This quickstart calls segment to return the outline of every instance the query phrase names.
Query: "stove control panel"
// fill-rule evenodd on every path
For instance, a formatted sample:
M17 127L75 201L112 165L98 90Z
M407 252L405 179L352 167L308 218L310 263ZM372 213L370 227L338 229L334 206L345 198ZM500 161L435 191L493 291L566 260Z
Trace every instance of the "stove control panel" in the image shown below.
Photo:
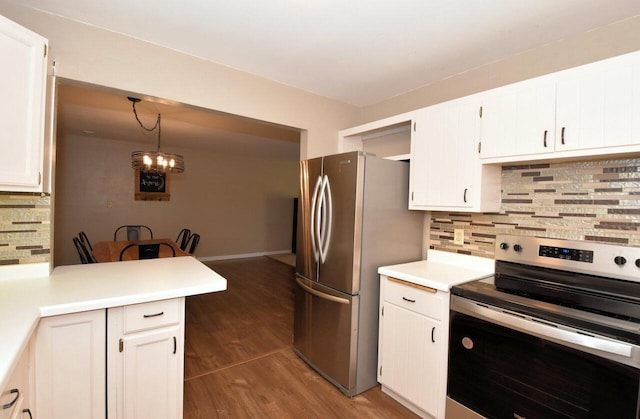
M495 256L496 261L503 261L584 273L640 282L640 247L625 246L587 241L543 238L527 236L500 235L496 237Z
M584 262L589 263L593 263L593 251L553 246L540 245L538 255L542 257L546 257L570 260Z

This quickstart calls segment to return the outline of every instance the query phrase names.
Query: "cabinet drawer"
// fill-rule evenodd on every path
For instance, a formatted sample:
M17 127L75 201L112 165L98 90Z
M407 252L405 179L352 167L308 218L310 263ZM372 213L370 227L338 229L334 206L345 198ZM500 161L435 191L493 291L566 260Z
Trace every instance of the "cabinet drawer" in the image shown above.
M132 305L124 306L124 334L176 324L180 322L183 314L182 309L181 299L172 299Z
M437 320L441 320L446 301L448 294L431 288L413 284L393 278L389 277L385 279L384 290L384 301L391 303L415 312L421 314L425 315Z

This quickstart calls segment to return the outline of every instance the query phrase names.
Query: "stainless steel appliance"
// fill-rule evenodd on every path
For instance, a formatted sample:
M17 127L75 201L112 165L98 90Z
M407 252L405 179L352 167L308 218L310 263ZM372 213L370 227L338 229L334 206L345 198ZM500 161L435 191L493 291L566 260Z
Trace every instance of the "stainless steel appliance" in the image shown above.
M297 265L293 346L296 353L322 375L350 397L376 385L379 290L378 266L421 260L423 213L408 210L408 163L378 158L358 151L301 161L301 191L298 209Z
M475 282L452 288L448 382L447 418L487 417L492 418L639 418L640 407L640 249L582 241L572 241L514 236L497 237L495 275L492 282Z

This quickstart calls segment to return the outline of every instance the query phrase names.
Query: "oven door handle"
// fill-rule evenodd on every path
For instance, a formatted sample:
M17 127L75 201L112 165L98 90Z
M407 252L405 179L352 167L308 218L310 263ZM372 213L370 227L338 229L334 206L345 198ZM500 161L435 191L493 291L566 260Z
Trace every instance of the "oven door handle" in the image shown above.
M603 338L575 331L562 329L553 324L521 314L498 308L491 308L463 298L452 296L452 310L457 311L530 334L558 342L571 344L590 349L597 352L620 356L631 359L633 358L633 345Z

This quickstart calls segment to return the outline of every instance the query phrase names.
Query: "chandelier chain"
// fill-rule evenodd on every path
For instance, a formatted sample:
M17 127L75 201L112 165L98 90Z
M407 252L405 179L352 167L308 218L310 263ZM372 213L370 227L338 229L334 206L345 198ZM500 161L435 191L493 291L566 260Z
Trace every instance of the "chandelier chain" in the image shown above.
M160 114L158 114L155 125L153 127L149 128L145 127L141 120L139 118L135 107L136 101L132 100L132 105L133 111L137 121L141 127L145 130L150 132L155 130L157 126L158 127L159 127L160 121Z

